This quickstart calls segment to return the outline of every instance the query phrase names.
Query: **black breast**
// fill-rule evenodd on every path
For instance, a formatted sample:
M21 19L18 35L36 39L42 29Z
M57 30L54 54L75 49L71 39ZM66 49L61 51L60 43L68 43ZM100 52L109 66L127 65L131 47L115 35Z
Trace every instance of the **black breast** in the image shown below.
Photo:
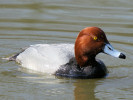
M74 78L101 78L106 76L107 72L107 71L106 67L102 61L98 60L97 59L97 64L94 65L96 66L88 66L81 68L77 63L75 58L71 58L68 63L65 64L60 66L60 67L55 73L56 76L60 76Z

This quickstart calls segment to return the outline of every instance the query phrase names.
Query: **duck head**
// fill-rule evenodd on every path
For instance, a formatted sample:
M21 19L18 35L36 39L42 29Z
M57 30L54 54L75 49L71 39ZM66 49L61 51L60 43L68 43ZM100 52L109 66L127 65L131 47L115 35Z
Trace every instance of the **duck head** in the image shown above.
M96 63L95 57L97 54L102 52L109 55L120 58L124 59L127 57L124 54L114 49L107 39L105 34L103 30L97 27L88 27L84 29L79 33L75 42L75 57L77 61L77 63L81 66L79 67L84 67Z

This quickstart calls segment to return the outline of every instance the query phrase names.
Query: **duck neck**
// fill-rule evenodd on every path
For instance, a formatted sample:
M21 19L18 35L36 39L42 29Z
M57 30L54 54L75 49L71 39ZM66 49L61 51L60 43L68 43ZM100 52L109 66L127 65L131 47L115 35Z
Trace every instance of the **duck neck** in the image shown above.
M89 56L83 57L81 61L83 62L78 64L81 66L79 67L83 67L92 66L92 67L96 65L97 63L96 59L95 61L95 56L93 55L94 56Z
M97 62L96 61L95 56L90 56L92 57L88 57L88 59L86 63L87 65L85 66L95 66Z

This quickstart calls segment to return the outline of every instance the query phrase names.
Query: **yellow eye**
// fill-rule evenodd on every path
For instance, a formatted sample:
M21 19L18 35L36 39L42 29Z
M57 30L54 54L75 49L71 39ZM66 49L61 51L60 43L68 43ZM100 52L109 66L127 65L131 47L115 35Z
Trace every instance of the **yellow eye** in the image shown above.
M94 40L97 40L97 38L98 37L94 36Z

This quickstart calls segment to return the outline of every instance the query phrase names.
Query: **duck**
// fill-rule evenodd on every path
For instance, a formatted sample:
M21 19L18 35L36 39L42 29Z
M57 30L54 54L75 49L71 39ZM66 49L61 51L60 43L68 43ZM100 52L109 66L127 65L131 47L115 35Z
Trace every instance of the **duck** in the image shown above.
M75 44L39 44L31 45L31 46L12 56L7 59L10 61L15 61L25 68L40 72L49 73L50 73L56 76L74 78L88 78L86 79L93 78L102 78L107 76L108 72L107 68L104 63L100 60L96 58L96 54L97 55L100 53L104 53L111 56L123 59L126 59L126 55L113 48L113 47L109 42L106 36L104 31L101 28L97 27L87 27L82 30L79 33L76 39Z

